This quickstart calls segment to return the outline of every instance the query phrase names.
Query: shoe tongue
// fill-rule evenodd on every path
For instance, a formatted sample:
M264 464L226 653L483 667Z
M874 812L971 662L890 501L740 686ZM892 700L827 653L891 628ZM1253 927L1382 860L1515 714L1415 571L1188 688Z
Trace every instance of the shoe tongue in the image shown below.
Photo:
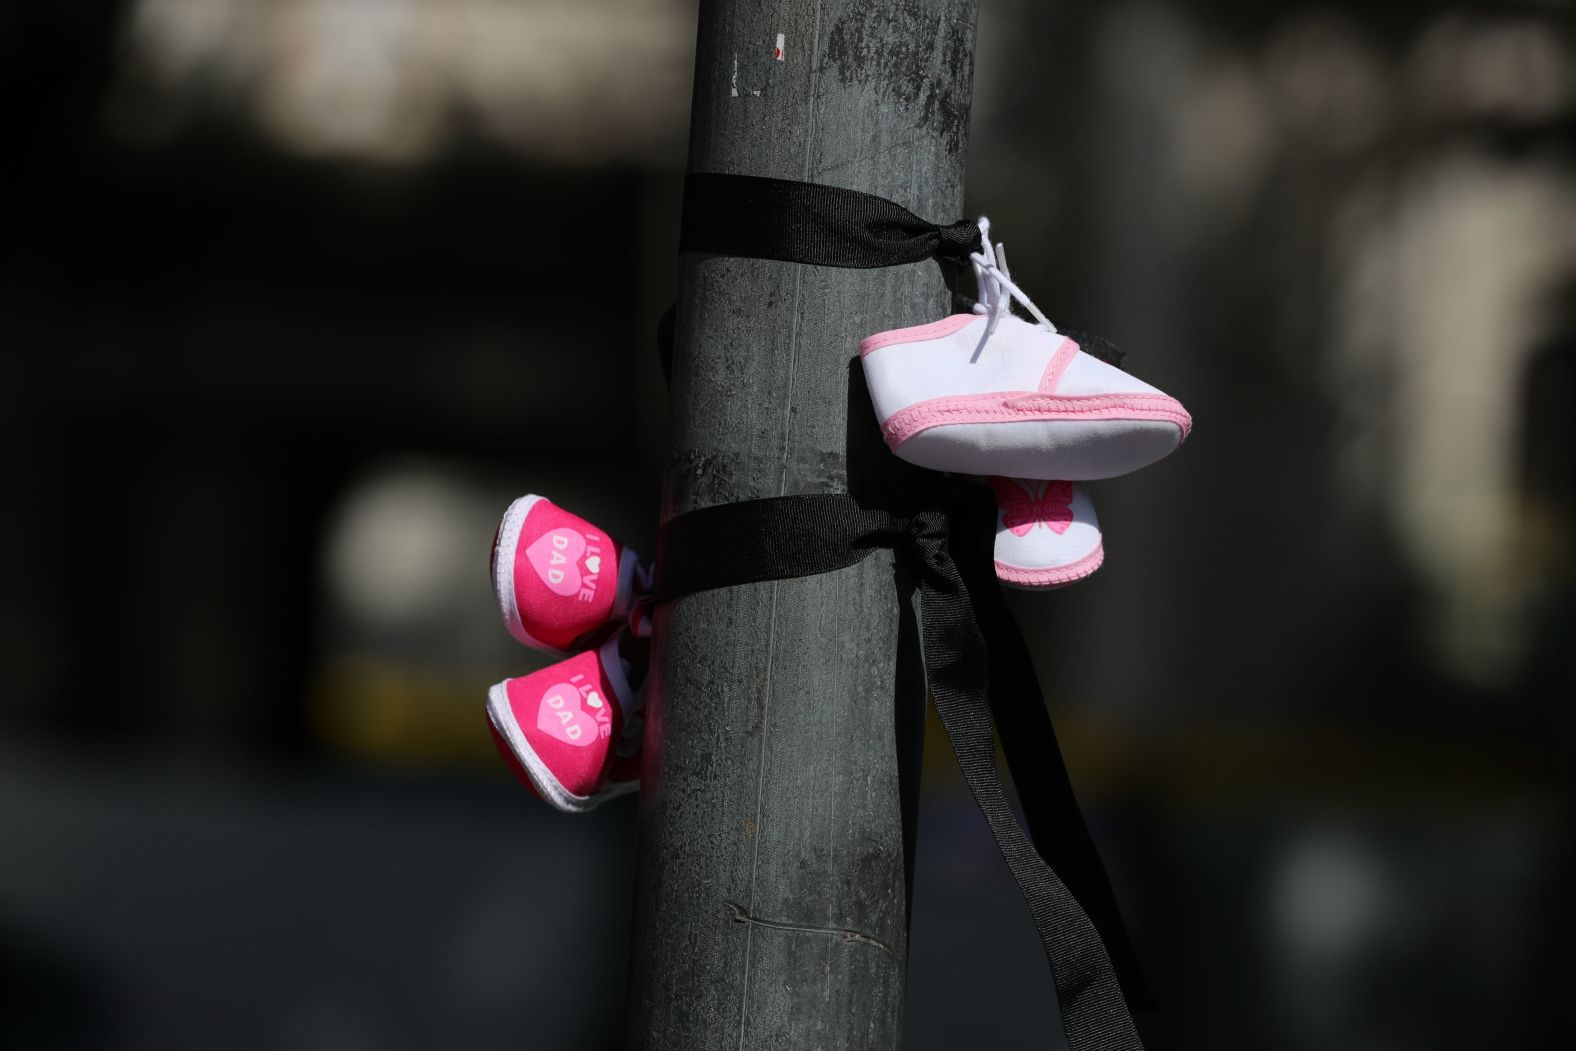
M1059 333L1078 344L1080 350L1114 367L1121 368L1126 357L1126 352L1104 337L1086 331L1070 329L1061 329Z
M623 637L623 632L617 632L603 644L598 654L599 662L603 675L619 703L623 718L627 722L634 713L634 692L630 685L631 664L623 658L619 645Z
M615 620L621 620L628 616L636 601L649 587L649 574L644 571L638 556L631 548L620 547L617 586L609 618Z

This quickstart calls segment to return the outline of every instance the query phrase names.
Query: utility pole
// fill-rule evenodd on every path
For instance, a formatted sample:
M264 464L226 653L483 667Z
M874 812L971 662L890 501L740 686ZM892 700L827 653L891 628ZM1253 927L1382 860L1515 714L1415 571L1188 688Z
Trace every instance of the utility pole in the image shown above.
M912 821L924 696L912 615L890 552L834 573L701 592L659 607L654 634L628 1026L630 1049L895 1049L899 1046L906 961ZM690 170L823 183L878 194L936 222L961 218L973 59L975 0L701 0L689 161ZM936 320L952 306L941 268L931 263L858 271L697 254L682 259L663 519L701 507L780 495L868 491L890 484L899 465L882 447L856 363L858 341L873 332Z

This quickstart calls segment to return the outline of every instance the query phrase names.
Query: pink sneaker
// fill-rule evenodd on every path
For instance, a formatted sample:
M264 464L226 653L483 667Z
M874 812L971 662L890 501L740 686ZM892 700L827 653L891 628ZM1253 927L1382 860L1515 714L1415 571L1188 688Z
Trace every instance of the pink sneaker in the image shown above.
M972 256L982 299L972 314L958 314L930 324L880 333L862 341L860 352L867 383L887 444L900 458L932 470L1038 479L1088 480L1120 476L1155 462L1177 448L1191 430L1191 418L1179 401L1083 351L1060 333L1009 278L1003 247L990 245L988 220L980 219L985 250ZM1012 298L1027 307L1039 323L1031 323L1010 314Z
M1086 485L1061 480L1045 481L1010 479L997 476L987 479L997 496L998 512L995 552L995 566L998 579L1010 586L1028 589L1052 589L1084 579L1100 567L1104 558L1101 532Z
M490 688L487 710L492 734L500 752L522 782L557 809L573 813L586 812L607 801L639 788L644 668L621 654L621 645L629 637L622 632L607 640L598 650L589 650L526 676L503 681ZM630 683L634 673L641 677L637 686Z
M514 501L504 515L493 546L491 569L495 593L505 625L515 638L528 646L560 655L595 645L610 635L636 608L637 599L650 588L650 573L632 550L623 547L596 526L559 508L544 497L529 494Z

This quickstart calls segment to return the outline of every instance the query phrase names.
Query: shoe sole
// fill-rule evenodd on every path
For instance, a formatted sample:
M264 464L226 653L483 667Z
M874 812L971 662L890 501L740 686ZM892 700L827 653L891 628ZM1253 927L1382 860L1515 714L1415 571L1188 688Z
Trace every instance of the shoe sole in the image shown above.
M996 577L1006 586L1021 590L1049 590L1063 587L1087 578L1100 568L1104 560L1103 541L1090 553L1075 561L1061 566L1037 569L1014 566L1000 561L995 562Z
M555 656L568 656L569 652L544 643L530 635L522 623L517 605L514 581L514 572L520 536L527 517L536 504L545 498L531 493L513 501L503 516L492 560L493 589L504 624L513 638L527 646Z
M592 796L579 796L568 790L556 777L533 749L515 718L509 701L506 682L500 682L489 688L487 712L494 729L503 737L540 796L553 807L567 813L585 813L610 800L638 790L638 781L608 783L606 788Z

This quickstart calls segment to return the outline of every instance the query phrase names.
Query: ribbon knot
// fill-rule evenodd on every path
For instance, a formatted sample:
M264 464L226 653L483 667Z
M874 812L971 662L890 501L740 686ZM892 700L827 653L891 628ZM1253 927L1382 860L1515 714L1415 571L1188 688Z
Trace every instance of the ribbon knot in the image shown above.
M927 554L945 544L952 533L953 516L947 512L936 510L923 510L904 519L902 532L911 552Z
M978 224L971 220L960 220L938 228L939 244L937 254L947 258L965 261L982 246L982 233Z
M948 578L956 575L956 563L978 560L982 551L992 553L994 544L995 503L982 487L965 482L926 490L933 505L910 513L898 520L901 545L894 545L931 586L945 586Z

